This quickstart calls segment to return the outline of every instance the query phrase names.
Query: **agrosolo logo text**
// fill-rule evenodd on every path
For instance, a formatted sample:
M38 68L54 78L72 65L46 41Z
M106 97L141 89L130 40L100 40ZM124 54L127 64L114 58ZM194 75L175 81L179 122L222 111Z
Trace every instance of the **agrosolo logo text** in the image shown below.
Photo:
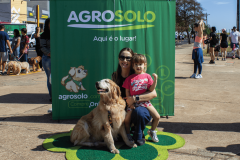
M77 24L69 24L68 27L81 28L87 28L103 30L112 30L110 29L127 30L140 29L144 28L155 27L151 23L155 21L156 17L155 13L152 11L147 11L144 13L140 11L136 11L128 10L125 12L121 11L123 10L117 10L114 14L114 12L110 10L106 10L102 12L98 11L89 11L85 10L80 12L79 13L78 15L75 11L71 11L69 16L67 20L68 23L79 23ZM145 22L144 24L136 25L133 24L136 22ZM95 23L100 22L104 22L104 24L91 24L95 22ZM115 22L123 22L120 24L115 24ZM112 23L108 25L107 23L111 23L109 22L114 22L114 24L112 24ZM124 23L126 24L121 24Z

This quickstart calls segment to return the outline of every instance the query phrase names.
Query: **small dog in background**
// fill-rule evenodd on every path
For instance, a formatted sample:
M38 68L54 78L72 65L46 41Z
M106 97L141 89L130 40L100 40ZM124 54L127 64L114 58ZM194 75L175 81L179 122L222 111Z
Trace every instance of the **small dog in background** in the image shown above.
M40 67L39 66L39 62L43 59L39 56L36 57L30 58L28 58L28 62L30 66L31 64L33 66L33 70L35 73L37 67L37 71L41 71Z
M26 74L28 74L30 71L29 63L27 62L17 62L21 65L21 69L25 69L26 70Z
M8 67L7 71L8 69L7 73L9 76L11 69L14 75L19 75L21 71L21 64L16 61L9 61L7 65L7 69Z

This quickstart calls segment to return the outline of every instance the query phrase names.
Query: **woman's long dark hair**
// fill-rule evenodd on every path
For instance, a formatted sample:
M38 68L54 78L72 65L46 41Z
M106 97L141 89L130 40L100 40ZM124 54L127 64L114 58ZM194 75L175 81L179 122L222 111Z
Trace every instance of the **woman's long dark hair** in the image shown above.
M20 35L19 30L18 29L14 29L14 33L15 33L14 37L19 37Z
M49 29L50 18L49 18L45 20L44 31L41 36L42 39L50 39L50 27Z
M118 67L116 72L114 72L112 76L112 80L118 85L123 85L118 83L120 83L120 79L122 70L120 65L118 62ZM134 56L134 54L135 54L131 48L124 48L119 52L118 59L123 51L127 51L131 53L132 56ZM130 75L134 73L134 71L131 65L130 71Z

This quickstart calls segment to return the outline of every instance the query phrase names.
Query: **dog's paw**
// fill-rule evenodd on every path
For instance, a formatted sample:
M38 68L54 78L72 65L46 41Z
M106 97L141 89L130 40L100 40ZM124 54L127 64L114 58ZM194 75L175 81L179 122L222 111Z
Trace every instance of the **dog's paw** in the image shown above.
M136 148L137 146L137 144L135 144L134 143L133 148Z
M111 150L111 153L118 154L120 153L118 149L115 149Z
M137 146L134 142L130 142L130 144L128 146L132 148L136 148Z

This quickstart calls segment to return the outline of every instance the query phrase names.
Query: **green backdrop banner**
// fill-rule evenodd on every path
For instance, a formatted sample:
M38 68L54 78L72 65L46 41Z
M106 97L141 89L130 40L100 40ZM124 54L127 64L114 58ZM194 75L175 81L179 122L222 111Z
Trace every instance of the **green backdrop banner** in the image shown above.
M158 97L151 101L154 106L162 116L174 116L174 94L175 72L175 1L161 0L51 0L50 4L51 10L51 52L52 66L53 114L53 119L68 119L79 118L88 113L98 105L100 97L97 93L94 82L107 78L111 79L111 75L117 68L119 51L126 46L132 48L134 52L145 54L148 61L148 72L151 76L152 72L158 74L158 84L156 89Z

